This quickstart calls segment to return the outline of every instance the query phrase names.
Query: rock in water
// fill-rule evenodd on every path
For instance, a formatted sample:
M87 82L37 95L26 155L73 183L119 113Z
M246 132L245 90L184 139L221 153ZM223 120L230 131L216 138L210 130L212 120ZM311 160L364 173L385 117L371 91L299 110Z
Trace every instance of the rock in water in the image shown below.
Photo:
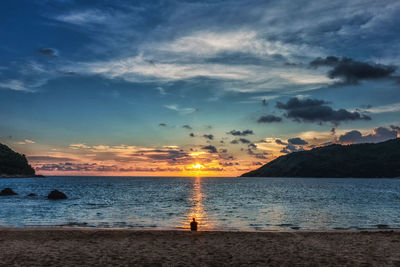
M36 194L32 193L31 193L26 196L28 197L33 197L38 196Z
M51 191L47 198L51 200L56 200L67 199L67 196L63 193L57 190L52 190L54 191Z
M18 195L18 194L14 192L11 188L7 188L3 189L0 193L0 196L7 196Z

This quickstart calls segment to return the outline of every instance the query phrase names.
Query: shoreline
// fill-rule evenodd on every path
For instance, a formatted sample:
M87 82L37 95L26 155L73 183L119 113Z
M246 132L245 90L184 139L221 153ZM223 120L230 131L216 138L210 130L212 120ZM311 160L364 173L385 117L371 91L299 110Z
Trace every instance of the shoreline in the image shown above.
M33 175L28 176L30 175L8 175L2 174L1 173L0 178L46 178L46 176L42 175L38 175L38 174L31 176Z
M195 232L176 230L142 230L122 229L42 228L38 229L26 228L19 229L13 228L0 228L0 265L5 266L15 265L30 266L46 265L51 266L90 266L94 265L107 266L120 265L173 266L180 265L207 266L211 265L218 266L261 266L326 265L349 265L353 266L372 265L398 266L400 262L400 231L389 231L385 230L371 231L320 232L312 231L272 232L243 232L203 231Z
M150 227L106 227L74 225L33 225L17 227L15 226L0 226L0 231L39 231L43 230L56 231L60 231L64 230L69 231L97 231L95 230L104 231L115 231L148 232L190 232L190 228L172 228ZM199 228L197 232L214 233L214 232L223 233L353 233L376 232L396 232L400 233L400 228L358 228L354 227L350 228L326 229L294 229L290 228L258 230L248 229L207 229L203 230Z

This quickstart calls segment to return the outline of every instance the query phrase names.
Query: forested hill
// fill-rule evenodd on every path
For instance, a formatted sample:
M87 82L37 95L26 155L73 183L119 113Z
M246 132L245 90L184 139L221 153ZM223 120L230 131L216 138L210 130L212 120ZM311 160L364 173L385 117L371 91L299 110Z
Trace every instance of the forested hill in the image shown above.
M6 145L0 144L0 177L10 177L35 176L35 170L29 165L25 155L20 154L15 152Z
M259 168L242 175L242 177L331 177L335 178L344 177L370 178L377 177L400 177L400 138L374 144L364 144L342 145L337 144L315 148L311 150L296 152L281 156Z

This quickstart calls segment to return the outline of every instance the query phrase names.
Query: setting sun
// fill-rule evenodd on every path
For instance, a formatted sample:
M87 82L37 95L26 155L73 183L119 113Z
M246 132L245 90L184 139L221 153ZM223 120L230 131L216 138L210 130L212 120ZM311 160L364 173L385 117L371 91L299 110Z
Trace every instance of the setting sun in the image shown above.
M197 164L192 165L192 168L197 169L201 169L205 167L199 163L195 163Z

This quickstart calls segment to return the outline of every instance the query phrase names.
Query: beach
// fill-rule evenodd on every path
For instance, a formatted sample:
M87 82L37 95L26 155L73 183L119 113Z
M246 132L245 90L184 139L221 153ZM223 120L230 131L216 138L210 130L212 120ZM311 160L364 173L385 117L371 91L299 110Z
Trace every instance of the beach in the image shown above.
M308 232L304 231L280 232L238 232L204 231L195 232L181 231L165 231L161 230L143 231L124 229L102 229L94 228L90 229L74 228L1 228L0 233L0 266L156 266L281 266L326 265L369 266L400 266L400 231L330 231Z

